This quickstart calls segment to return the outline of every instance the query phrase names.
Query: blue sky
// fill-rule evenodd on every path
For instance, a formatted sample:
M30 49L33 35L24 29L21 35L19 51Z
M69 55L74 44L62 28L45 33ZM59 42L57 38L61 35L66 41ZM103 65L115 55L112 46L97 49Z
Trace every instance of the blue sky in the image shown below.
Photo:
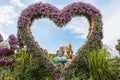
M120 11L120 0L0 0L0 32L4 37L5 40L9 34L15 34L16 36L17 31L17 27L16 29L17 24L17 20L22 10L29 5L40 1L47 3L49 3L59 8L60 9L62 9L67 5L73 2L77 2L79 1L89 3L93 5L100 10L103 16L103 20L104 26L103 24L104 34L103 43L109 46L113 49L112 53L114 54L112 55L117 55L118 52L116 51L114 47L120 37L120 25L119 20L120 22L120 15L119 17ZM56 52L56 51L60 45L68 45L68 44L70 40L73 44L73 49L75 53L84 43L86 39L86 36L88 32L89 25L87 21L84 17L75 17L77 18L73 18L65 27L66 28L58 28L53 22L48 19L43 19L35 20L32 26L31 25L31 29L36 41L38 41L38 42L42 48L46 48L49 52Z

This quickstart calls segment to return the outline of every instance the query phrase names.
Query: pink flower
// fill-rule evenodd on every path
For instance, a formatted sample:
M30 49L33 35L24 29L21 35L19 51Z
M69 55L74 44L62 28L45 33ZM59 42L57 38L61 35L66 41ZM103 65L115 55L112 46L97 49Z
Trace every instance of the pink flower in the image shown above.
M61 79L57 76L55 76L55 80L59 80Z

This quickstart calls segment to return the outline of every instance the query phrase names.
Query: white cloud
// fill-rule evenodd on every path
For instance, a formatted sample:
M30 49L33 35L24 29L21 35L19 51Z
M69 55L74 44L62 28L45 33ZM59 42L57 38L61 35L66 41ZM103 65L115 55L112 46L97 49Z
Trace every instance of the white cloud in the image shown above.
M113 49L113 53L118 53L117 52L115 49L115 45L117 44L117 40L120 39L120 21L119 23L120 19L120 9L119 11L120 7L120 4L119 6L120 2L120 1L114 1L110 0L112 1L108 4L104 5L101 9L101 11L103 16L103 20L104 26L103 24L104 34L103 43L108 45L109 46ZM112 54L114 55L116 54Z
M107 44L111 45L115 44L120 37L120 21L119 23L120 19L120 15L119 17L120 11L120 10L118 10L120 7L119 3L118 5L117 2L110 2L112 3L104 7L103 11L102 9L103 16L103 20L104 26L103 24L104 32L104 37L103 42Z
M17 15L18 14L14 12L14 7L9 5L5 6L0 7L0 24L13 24L14 22L12 19L16 17Z
M7 39L8 35L4 33L3 33L2 29L3 31L3 26L4 25L0 24L0 34L3 36L4 40Z
M24 7L25 7L25 3L24 5L20 0L10 0L10 3L15 6Z
M65 27L71 31L71 33L77 34L79 35L74 37L76 38L84 38L85 39L88 33L89 25L89 24L86 18L84 17L75 17L77 18L73 18L71 21L71 22Z
M17 18L17 13L15 13L14 8L14 7L10 5L5 5L7 6L1 6L0 9L0 32L4 38L5 39L6 39L8 35L3 32L3 30L5 27L6 26L11 25L9 24L14 24L14 20L13 20L16 16Z

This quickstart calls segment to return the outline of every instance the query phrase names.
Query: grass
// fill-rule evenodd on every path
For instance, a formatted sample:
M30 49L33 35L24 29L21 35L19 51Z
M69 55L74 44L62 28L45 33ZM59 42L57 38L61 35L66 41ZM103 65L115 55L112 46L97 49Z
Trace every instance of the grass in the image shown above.
M119 76L115 73L117 73L117 69L118 71L120 67L118 64L120 63L115 61L117 61L117 59L113 59L110 55L110 53L107 48L103 47L102 49L93 49L93 50L88 52L86 58L85 59L89 69L90 73L90 80L119 80L119 77L118 79ZM120 74L119 72L118 74Z

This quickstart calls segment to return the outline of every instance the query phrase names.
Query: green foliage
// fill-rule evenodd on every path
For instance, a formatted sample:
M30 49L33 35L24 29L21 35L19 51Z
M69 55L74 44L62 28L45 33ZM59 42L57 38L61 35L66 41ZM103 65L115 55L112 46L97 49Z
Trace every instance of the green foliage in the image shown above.
M38 59L33 57L29 54L23 51L20 51L20 54L19 52L18 56L15 61L14 71L13 71L15 79L16 80L46 80L48 77L49 79L50 80L52 79L48 76L47 77L46 79L46 74L44 74L45 71L42 67L44 66L40 65L39 67L40 62L39 64L40 60L39 62Z
M85 73L80 73L82 72L78 73L77 75L73 76L74 77L70 80L87 80L87 77Z
M120 60L117 56L114 58L109 59L114 63L115 67L114 71L113 72L115 80L119 80L120 78Z
M0 70L0 80L14 80L13 77L13 75L12 75L10 70L8 68L2 67L5 69Z
M119 38L118 43L115 47L116 47L116 50L118 50L120 54L120 40Z
M10 66L4 65L6 66L0 66L0 80L15 80L12 72L12 68L10 68L14 66Z
M110 52L106 49L108 48L103 47L102 49L94 49L90 51L89 50L86 56L87 57L84 57L86 63L89 69L89 75L90 75L88 79L88 75L87 73L83 73L79 71L79 73L73 76L74 77L70 80L89 80L87 79L94 80L119 80L120 78L120 59L116 57L114 58L110 56ZM38 58L34 57L33 57L28 53L27 53L24 51L20 51L19 54L16 55L14 66L13 65L11 70L11 66L6 66L0 67L0 80L55 80L49 76L48 71L44 69L46 68L41 64L41 62ZM58 76L61 76L60 80L63 80L64 78L63 74L62 73ZM59 68L63 67L64 66L60 64L56 64L58 67ZM53 58L53 55L51 55L52 57L50 58ZM51 70L52 72L52 69Z
M13 72L16 80L23 80L21 79L26 80L24 78L28 75L27 72L27 68L29 65L30 61L29 57L30 59L30 55L27 53L23 51L19 51L21 52L18 54L16 59L15 60L14 71Z
M49 54L49 58L53 61L54 61L55 54Z
M116 72L120 67L118 67L118 63L115 63L114 60L111 59L110 54L111 53L107 50L108 49L104 47L101 49L93 49L93 50L88 52L86 58L85 59L89 69L90 73L90 80L118 80L115 78L119 75L116 75L116 74L115 70Z

